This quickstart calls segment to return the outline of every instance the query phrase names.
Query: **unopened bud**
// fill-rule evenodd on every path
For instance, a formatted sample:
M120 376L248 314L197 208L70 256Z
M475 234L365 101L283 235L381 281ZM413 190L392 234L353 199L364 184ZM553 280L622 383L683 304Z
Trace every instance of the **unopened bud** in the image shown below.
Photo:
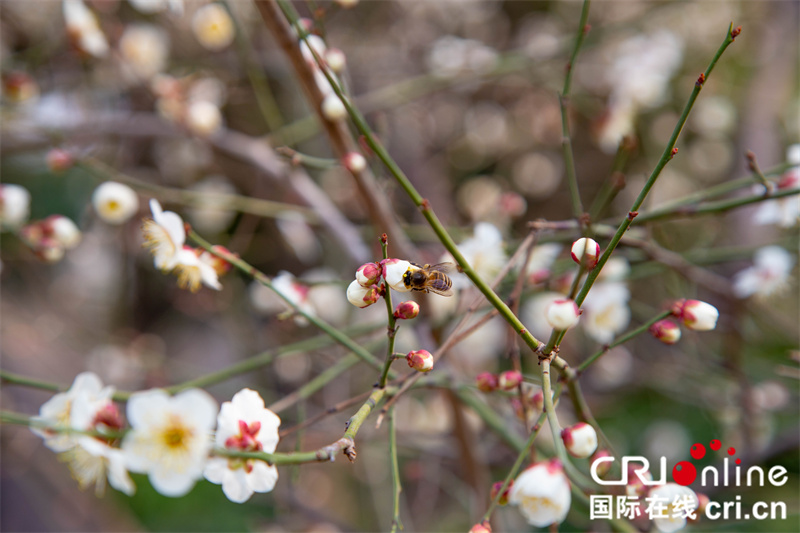
M220 277L227 273L232 269L232 265L223 258L206 251L203 251L200 257L203 261L212 266L219 278ZM212 250L233 255L232 252L223 246L219 245L212 246Z
M368 287L377 283L381 275L381 268L379 264L373 262L361 265L357 270L355 277L359 284L360 284L364 287Z
M610 471L612 462L610 461L603 461L597 465L595 471L600 478L604 477ZM595 452L590 459L590 464L594 464L597 460L603 459L607 457L611 457L611 453L607 450L601 449Z
M478 389L483 392L487 393L495 391L498 387L498 378L495 374L488 372L482 372L476 376L476 384Z
M523 380L522 374L518 371L513 370L509 370L501 373L498 377L498 385L500 389L507 391L511 391L516 389Z
M653 324L649 329L650 333L657 339L663 343L671 345L676 343L681 338L681 332L679 326L672 321L664 319L666 320L661 320Z
M73 166L74 162L75 162L73 156L66 150L58 148L54 148L49 150L46 156L47 165L50 171L54 173L61 173Z
M513 485L513 480L510 480L509 484L503 491L498 500L498 505L504 506L508 504L508 495ZM497 482L493 483L491 490L490 497L493 502L497 496L500 492L503 487L504 483L502 480Z
M347 115L347 110L339 97L335 94L328 94L323 101L321 107L322 113L325 118L331 121L339 121L344 119Z
M574 261L579 264L583 264L582 261L585 261L586 268L590 270L596 266L600 255L600 248L597 242L590 238L580 238L573 243L571 250L571 256ZM586 256L584 260L584 255Z
M596 431L592 426L586 423L581 422L563 429L561 435L563 441L568 452L575 457L580 458L584 458L588 457L595 452L598 443Z
M548 306L545 313L545 317L549 325L556 330L562 331L570 328L578 323L580 312L574 301L569 299L557 299Z
M52 238L60 244L64 249L71 249L77 246L80 242L82 238L82 233L71 219L60 215L52 215L41 222L44 232L44 236Z
M468 533L492 533L492 529L489 520L485 520L472 526Z
M673 314L682 320L685 325L690 329L697 331L707 331L715 329L719 315L718 310L713 306L705 302L697 300L679 300L673 307Z
M367 164L366 160L360 153L356 152L350 152L342 158L342 163L345 168L352 173L359 173L363 172L366 168Z
M375 285L369 287L365 287L360 284L358 280L354 280L348 287L347 292L347 298L350 303L359 308L363 308L373 304L380 298L380 289Z
M420 372L428 372L432 370L434 363L432 354L426 350L416 350L408 353L406 357L409 367L410 367Z
M398 304L395 309L393 314L394 318L399 319L412 319L418 316L420 308L418 303L414 301L405 301Z
M334 48L330 48L325 53L325 60L329 68L334 72L338 74L344 71L346 64L346 56L340 49Z

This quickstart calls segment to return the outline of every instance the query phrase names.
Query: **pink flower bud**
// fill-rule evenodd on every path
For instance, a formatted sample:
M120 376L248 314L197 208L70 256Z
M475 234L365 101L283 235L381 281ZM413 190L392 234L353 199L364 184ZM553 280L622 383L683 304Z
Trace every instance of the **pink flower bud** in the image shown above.
M432 370L434 362L432 354L426 350L416 350L408 353L406 357L409 367L410 367L420 372L428 372Z
M598 443L596 431L591 425L581 422L562 430L561 435L563 441L568 452L575 457L580 458L584 458L588 457L595 452Z
M482 372L476 376L476 384L479 390L483 392L487 393L495 391L498 387L498 378L495 374L488 372Z
M492 529L490 524L488 520L485 520L472 526L468 533L492 533Z
M556 330L562 331L570 328L577 324L580 315L580 311L574 301L567 299L559 299L552 302L547 308L545 313L545 317L549 325Z
M593 454L590 459L590 464L594 464L598 459L602 459L608 457L612 457L609 451L604 449L600 449ZM611 467L611 462L605 461L598 465L596 471L599 477L604 477L610 471Z
M544 394L543 389L539 389L532 397L532 405L537 411L542 412L544 411Z
M371 262L373 263L367 263L359 267L355 276L358 283L364 287L368 287L377 283L381 275L381 268L377 263Z
M664 319L666 320L661 320L653 324L649 329L650 333L657 339L662 342L669 345L674 344L681 338L681 332L679 326L672 321Z
M498 384L499 388L506 391L510 391L515 390L518 386L523 381L523 377L521 373L517 371L513 370L509 370L501 373L498 377Z
M419 313L419 304L414 301L404 301L397 305L395 309L393 314L396 319L412 319L416 317Z
M581 264L585 253L586 257L585 262L587 269L591 270L595 267L598 261L600 253L600 248L597 242L590 238L580 238L573 243L571 250L571 257L576 263Z
M679 300L673 307L673 314L682 320L688 328L697 331L707 331L715 329L719 315L718 310L713 306L705 302L694 300Z
M46 156L47 165L51 172L56 173L60 173L72 167L75 161L72 155L68 151L58 148L54 148L49 150Z
M503 506L507 505L508 501L508 496L509 492L513 486L513 480L511 480L509 484L502 493L498 501L499 505ZM490 497L493 502L497 496L499 492L503 487L504 483L503 481L498 481L492 485Z
M363 287L356 279L348 286L347 293L347 298L349 302L359 308L363 308L373 304L380 298L380 290L378 286L374 285L370 287Z

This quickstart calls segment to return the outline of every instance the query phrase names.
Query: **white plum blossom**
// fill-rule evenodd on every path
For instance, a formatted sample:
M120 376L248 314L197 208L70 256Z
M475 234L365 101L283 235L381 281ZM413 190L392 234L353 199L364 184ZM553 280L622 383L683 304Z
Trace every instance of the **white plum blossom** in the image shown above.
M582 264L584 255L586 255L585 265L587 269L592 270L597 263L600 255L600 248L598 243L593 239L584 237L579 239L574 242L571 248L571 256L574 261L579 264Z
M108 181L102 184L96 188L92 196L92 203L99 217L107 223L117 225L122 224L127 221L135 215L139 208L139 204L138 195L128 186L121 183L113 182Z
M546 527L552 524L558 524L564 521L570 508L571 501L570 485L559 459L551 459L550 461L537 463L526 469L515 479L508 496L509 503L517 506L529 524L538 527Z
M534 247L527 264L527 274L531 283L537 283L546 280L550 275L550 269L561 251L563 245L556 243L546 243ZM520 263L521 266L524 259Z
M105 491L106 481L115 489L130 496L135 493L136 488L127 471L127 461L124 453L119 448L114 448L99 440L91 437L80 437L76 445L60 455L61 459L66 461L72 474L82 490L94 485L96 496L102 496Z
M759 225L774 224L786 228L796 225L800 219L800 193L796 195L761 202L759 207L754 216L754 222ZM800 144L793 144L787 150L786 157L787 161L792 167L786 170L777 185L777 191L800 189ZM760 185L755 193L764 193Z
M58 393L40 407L39 415L31 418L36 423L52 426L67 427L75 427L72 422L73 418L73 406L101 405L110 403L114 390L113 386L104 387L99 377L91 372L84 372L77 375L70 389L63 393ZM30 429L36 434L43 438L45 446L55 452L63 452L74 446L76 442L74 436L66 433L57 433L34 426ZM85 418L89 410L85 407L79 407L80 417ZM76 422L80 423L82 421L79 417ZM80 429L88 429L86 426Z
M629 291L623 283L619 282L595 283L583 304L583 313L581 321L582 326L587 335L596 341L605 344L610 343L617 334L622 332L627 326L630 320L630 310L627 303L630 297Z
M768 246L758 250L754 257L754 265L739 272L733 278L733 290L735 295L740 298L746 298L754 295L761 298L765 298L779 293L788 287L790 280L790 274L795 262L795 257L783 248L779 246Z
M126 455L129 469L134 472L147 473L152 486L161 494L173 497L185 495L202 476L212 444L211 433L214 427L218 409L216 401L207 393L198 389L188 389L171 398L164 390L155 389L132 394L127 404L127 417L131 425L131 430L123 439L122 448Z
M646 35L637 35L627 39L620 44L614 56L614 62L607 71L607 80L611 88L608 107L608 113L600 132L600 145L603 150L610 153L616 151L622 138L634 133L635 120L640 111L656 107L664 101L668 93L670 79L676 73L682 62L683 52L683 42L673 33L665 29Z
M19 185L13 184L2 184L0 187L0 222L4 228L14 229L25 223L29 217L31 196L27 189Z
M205 48L211 51L219 51L231 44L235 36L235 29L234 24L226 8L219 4L215 3L200 7L195 13L192 20L192 30L199 43Z
M76 247L82 239L82 233L75 223L70 219L61 215L53 215L44 220L48 232L56 242L60 244L65 249L71 249Z
M166 272L172 270L178 263L186 238L184 223L179 215L170 211L163 211L159 202L151 198L150 205L153 219L146 219L142 227L145 240L144 246L149 248L154 257L155 267Z
M676 303L673 308L673 313L681 319L688 328L697 331L707 331L715 329L719 315L719 311L713 306L705 302L694 300L681 300Z
M279 441L278 428L281 422L279 417L264 406L264 401L256 391L245 388L235 394L230 402L224 402L217 417L217 428L215 440L216 447L239 451L263 452L270 453L274 452ZM248 500L254 492L266 493L272 490L278 478L277 468L259 460L218 457L211 457L204 470L204 477L212 483L221 484L224 494L233 502L242 503Z
M348 301L353 305L360 308L363 308L376 303L380 296L379 286L374 285L365 287L357 280L353 280L349 286L346 293Z
M535 337L540 339L547 338L552 331L552 327L547 320L546 315L546 311L551 304L555 301L563 298L562 294L555 292L545 292L537 294L525 302L521 311L521 317L527 328Z
M652 515L655 527L663 533L670 533L683 529L686 525L687 517L695 517L699 501L696 493L689 488L675 483L668 483L651 489L645 500L648 505L648 515Z
M594 427L584 422L581 422L562 430L561 436L567 450L572 456L579 458L586 458L592 455L596 451L598 443L597 435Z
M105 36L101 30L95 14L86 6L82 0L63 0L63 13L66 24L67 31L81 51L95 57L103 57L107 55L109 46Z
M413 267L410 262L403 260L390 258L382 261L381 264L383 278L390 288L399 292L408 292L412 289L404 284L404 276L407 271Z
M217 272L214 267L216 257L211 254L205 253L200 249L194 249L185 245L177 257L174 271L178 278L178 284L180 288L187 289L193 292L197 292L202 284L215 290L221 290L222 286L219 281Z
M549 304L545 311L545 317L548 323L553 329L561 331L569 329L578 323L580 316L580 311L573 300L561 298L554 301Z
M491 223L482 222L475 225L473 236L465 240L458 245L458 249L478 276L486 281L491 281L500 271L507 262L507 256L504 249L502 235L499 229ZM461 276L455 276L453 280L454 285L466 285L466 279ZM441 261L454 261L450 254L446 254Z
M167 34L159 27L149 24L132 24L126 28L121 37L119 43L120 54L123 61L122 65L138 80L147 80L164 70L167 64L169 51L169 42Z

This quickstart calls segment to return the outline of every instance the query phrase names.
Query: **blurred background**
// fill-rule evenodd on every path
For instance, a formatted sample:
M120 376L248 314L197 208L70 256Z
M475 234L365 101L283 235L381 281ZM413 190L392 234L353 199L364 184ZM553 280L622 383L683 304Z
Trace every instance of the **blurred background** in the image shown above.
M307 308L382 356L386 337L383 305L358 310L345 300L345 289L360 263L380 258L379 234L349 173L339 164L284 55L266 29L252 1L1 1L0 59L3 78L0 178L29 190L31 222L59 213L76 223L83 237L59 262L42 262L8 225L1 242L2 370L68 386L80 371L91 370L122 391L178 384L261 353L322 334L288 315L277 298L235 271L222 279L224 290L189 293L152 267L139 227L152 197L183 216L207 240L227 247L270 276L280 276ZM580 15L581 2L531 1L310 1L293 3L331 48L344 53L340 79L389 151L479 267L486 280L495 276L538 219L564 221L572 218L563 157L559 95ZM668 266L640 246L621 246L617 293L625 307L620 319L598 313L594 331L588 325L567 335L560 354L574 366L618 334L647 320L676 298L698 297L721 310L717 331L686 332L678 345L665 346L646 334L606 354L580 378L586 400L617 453L686 460L691 444L717 438L740 451L745 463L788 468L788 484L716 492L711 499L787 502L787 520L701 522L692 528L711 531L798 531L798 383L797 212L795 204L757 204L709 216L673 217L635 226L630 235L679 256ZM776 182L787 175L787 148L799 141L798 2L594 2L584 44L575 66L568 115L583 206L600 222L617 226L660 156L689 94L732 24L744 27L705 85L670 162L646 202L643 212L749 174L745 153L752 150L766 176ZM2 426L0 530L11 531L388 531L393 507L386 424L376 429L371 417L357 436L358 461L281 468L277 489L240 505L226 500L219 487L201 480L188 496L174 500L160 495L139 475L136 495L82 493L64 465L25 427ZM426 387L405 396L397 404L402 492L401 515L406 531L464 531L484 513L491 483L503 479L517 455L445 387ZM244 386L256 389L282 418L284 430L368 390L377 379L373 369L357 364L303 400L295 391L346 356L342 347L321 341L319 347L274 357L271 364L207 388L222 403ZM520 308L523 321L539 336L542 297L562 291L573 269L568 248L578 231L543 231ZM477 372L508 369L516 337L496 318L454 347L437 370L457 384L471 385ZM398 351L438 348L475 297L465 285L450 299L413 295L422 305L422 317L400 329ZM367 150L379 195L385 196L420 256L404 258L422 263L437 263L445 252L413 204ZM128 182L140 195L139 213L124 225L107 225L92 208L92 191L107 179ZM780 246L787 264L776 290L734 290L737 274L752 267L759 248ZM277 451L310 450L336 440L355 405L283 438ZM35 415L50 393L5 384L0 395L3 410ZM526 431L507 396L480 397L521 437ZM562 530L610 530L576 504ZM501 531L530 530L514 508L500 508L494 525ZM796 211L788 224L769 223L768 206ZM562 426L577 419L566 394L558 406ZM329 215L333 211L361 238L347 240ZM552 454L552 439L546 427L537 441L544 458ZM271 201L242 209L230 194ZM539 367L523 358L524 373L536 384ZM81 164L57 165L54 148ZM758 192L756 179L728 198ZM608 203L597 200L621 183L626 186ZM512 290L512 278L497 289L505 298Z

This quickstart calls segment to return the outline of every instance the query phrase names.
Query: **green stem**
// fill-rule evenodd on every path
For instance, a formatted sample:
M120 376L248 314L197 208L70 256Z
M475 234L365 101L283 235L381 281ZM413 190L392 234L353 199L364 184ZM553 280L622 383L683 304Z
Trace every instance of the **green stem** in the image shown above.
M2 370L0 370L0 379L2 382L50 391L53 392L61 392L65 391L69 388L53 383L34 379Z
M698 206L681 206L666 210L660 210L649 213L645 213L642 220L636 219L637 223L649 222L655 220L662 220L667 218L688 217L701 215L722 213L730 210L764 201L788 197L800 194L800 189L795 188L775 191L770 194L760 194L706 203Z
M582 305L590 289L618 244L620 240L636 217L640 208L649 192L655 184L663 169L676 153L673 149L692 108L702 88L725 49L732 43L735 37L732 33L733 29L732 24L728 30L724 41L717 51L706 70L698 79L693 89L660 159L632 206L627 217L623 220L614 236L602 255L597 265L589 274L575 301L578 306Z
M379 387L383 389L386 385L388 375L391 365L396 359L394 352L396 334L398 329L396 318L394 316L394 312L391 293L391 288L385 283L384 301L386 306L388 319L387 326L387 335L388 341L386 358L379 382ZM383 259L388 259L388 239L384 233L381 240Z
M580 364L575 370L578 374L584 371L599 358L613 348L622 344L643 333L648 331L651 326L660 320L662 320L672 315L672 311L663 311L640 326L619 337L599 351L595 353Z
M572 75L578 54L588 29L587 23L590 4L590 0L584 0L578 30L570 60L567 66L563 89L559 98L562 127L562 147L568 186L571 198L573 215L576 219L580 219L584 212L580 196L574 161L574 157L569 127L568 106Z
M93 157L87 156L75 164L103 180L110 179L127 185L139 191L147 191L162 200L194 207L213 207L220 210L231 210L263 217L278 218L288 213L295 213L300 215L305 222L312 224L320 224L320 217L314 210L304 207L234 194L214 193L166 187L145 182L123 173Z
M248 41L242 26L236 17L227 0L222 1L234 24L237 51L244 65L247 76L252 86L258 108L270 131L276 131L283 125L284 121L277 103L270 89L264 73L251 54L252 47Z
M313 315L307 313L298 307L297 304L275 289L270 278L257 269L233 254L215 248L194 231L190 229L188 237L200 246L211 253L223 259L242 271L246 273L271 290L283 300L298 314L343 346L351 351L364 361L376 368L382 370L382 365L365 349L353 341L350 337Z
M543 412L539 417L522 449L518 455L516 460L507 475L502 486L493 499L489 507L483 516L483 520L490 520L492 513L498 504L500 499L510 484L512 479L514 479L523 463L530 452L545 420L546 414ZM556 393L556 398L560 393L560 385Z
M402 490L400 480L398 458L397 452L396 429L396 425L394 415L394 408L391 408L388 413L389 435L389 444L390 464L392 475L393 499L393 515L391 532L395 533L399 527L402 531L403 526L399 516L400 510L400 494Z
M325 69L320 69L348 112L357 129L364 137L367 144L379 158L422 213L441 242L458 264L461 271L465 274L522 338L531 349L535 351L544 344L534 337L487 283L480 278L470 266L458 249L455 243L432 209L429 202L422 197L376 137L363 116L344 93L333 76ZM303 40L307 40L308 34L297 25L296 16L291 5L284 1L277 0L300 34ZM316 59L320 60L315 51L310 47Z

